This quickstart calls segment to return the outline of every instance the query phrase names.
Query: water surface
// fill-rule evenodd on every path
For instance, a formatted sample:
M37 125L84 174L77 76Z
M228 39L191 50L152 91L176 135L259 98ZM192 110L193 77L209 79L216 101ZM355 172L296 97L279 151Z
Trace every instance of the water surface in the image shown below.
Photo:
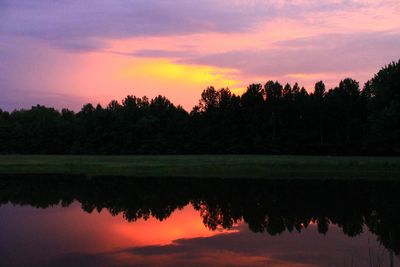
M398 266L400 262L398 255L400 247L400 185L396 183L289 181L194 179L133 179L118 177L100 178L36 176L10 177L0 178L0 266L273 266L322 266Z

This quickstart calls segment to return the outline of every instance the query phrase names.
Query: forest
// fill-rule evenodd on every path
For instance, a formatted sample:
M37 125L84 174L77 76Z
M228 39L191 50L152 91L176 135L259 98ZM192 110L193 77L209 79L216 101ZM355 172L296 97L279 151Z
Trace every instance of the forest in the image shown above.
M22 109L9 112L0 110L0 154L295 154L318 155L380 155L391 156L400 154L400 60L391 63L383 68L361 88L358 82L350 78L343 79L335 88L327 89L322 81L317 82L313 90L308 91L296 83L292 86L288 84L283 85L276 81L269 81L264 84L257 83L249 85L245 93L241 96L233 94L228 88L216 89L210 86L201 93L199 103L189 112L175 105L164 96L158 96L152 99L130 95L120 102L113 100L106 106L87 104L78 112L66 109L59 110L41 105L33 106L30 110Z

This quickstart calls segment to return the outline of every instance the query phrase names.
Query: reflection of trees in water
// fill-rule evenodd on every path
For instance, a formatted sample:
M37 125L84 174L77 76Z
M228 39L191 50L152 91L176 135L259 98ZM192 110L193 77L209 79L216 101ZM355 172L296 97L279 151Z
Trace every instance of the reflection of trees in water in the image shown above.
M265 232L274 235L287 231L300 231L311 223L317 224L318 231L323 234L327 232L331 223L340 227L346 235L355 236L361 233L365 224L372 233L377 235L380 242L387 248L393 250L396 254L400 254L400 183L387 182L309 181L268 181L262 180L182 179L136 179L113 177L88 179L84 177L49 177L32 176L16 177L10 176L0 178L0 204L11 203L44 208L54 205L68 206L75 200L80 202L83 210L89 213L106 209L113 215L122 214L126 220L132 221L154 217L160 220L167 218L176 210L190 203L199 211L206 226L213 230L219 227L229 228L242 219L253 232Z

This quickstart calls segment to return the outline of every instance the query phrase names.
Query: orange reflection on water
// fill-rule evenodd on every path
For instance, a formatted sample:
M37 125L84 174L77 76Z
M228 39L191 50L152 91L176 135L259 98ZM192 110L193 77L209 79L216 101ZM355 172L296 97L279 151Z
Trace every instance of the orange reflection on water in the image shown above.
M228 230L220 229L214 232L205 227L201 218L199 215L199 211L196 211L190 204L178 212L174 212L171 216L164 220L160 221L152 217L147 220L141 220L131 223L124 220L120 220L112 225L112 231L116 236L126 238L130 240L134 243L142 246L153 245L162 245L171 244L174 240L186 238L186 239L200 237L208 237L223 233L235 232L238 230Z
M186 266L262 266L277 267L281 266L302 267L342 266L344 262L348 265L354 260L358 266L368 266L370 251L377 255L383 251L375 237L367 231L363 234L353 237L346 236L339 227L332 225L326 235L318 234L316 221L312 221L299 233L285 231L278 235L271 236L266 233L254 233L249 230L247 224L240 222L234 225L232 229L211 231L203 223L200 210L194 209L192 205L187 205L183 209L174 211L167 219L160 221L150 216L148 220L140 219L130 223L120 214L114 217L105 208L100 212L87 213L82 210L77 202L66 208L56 207L41 209L8 205L0 207L0 264L13 262L13 266Z

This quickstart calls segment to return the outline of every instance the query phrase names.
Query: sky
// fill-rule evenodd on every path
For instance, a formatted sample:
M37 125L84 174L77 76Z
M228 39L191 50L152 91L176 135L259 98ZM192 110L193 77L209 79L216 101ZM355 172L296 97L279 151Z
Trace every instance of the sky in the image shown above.
M328 88L336 86L342 78L351 77L359 81L361 86L381 68L387 64L400 58L400 1L396 0L175 0L72 0L68 1L52 0L0 0L0 109L11 111L39 104L60 108L64 107L78 111L86 103L107 105L113 99L120 101L128 95L153 97L160 94L189 111L197 104L202 90L211 85L217 88L228 87L235 93L241 94L249 83L264 83L269 80L277 80L284 84L298 82L311 92L316 81L323 80Z

